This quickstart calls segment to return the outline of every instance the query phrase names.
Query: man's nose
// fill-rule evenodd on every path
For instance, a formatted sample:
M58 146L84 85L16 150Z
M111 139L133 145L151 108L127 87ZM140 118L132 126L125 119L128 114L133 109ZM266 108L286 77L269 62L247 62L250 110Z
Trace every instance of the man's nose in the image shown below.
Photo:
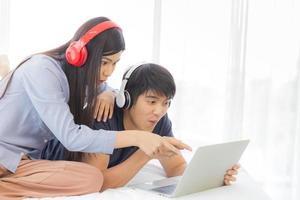
M157 106L156 106L153 112L154 114L160 116L165 114L166 112L166 108L163 106L159 105Z

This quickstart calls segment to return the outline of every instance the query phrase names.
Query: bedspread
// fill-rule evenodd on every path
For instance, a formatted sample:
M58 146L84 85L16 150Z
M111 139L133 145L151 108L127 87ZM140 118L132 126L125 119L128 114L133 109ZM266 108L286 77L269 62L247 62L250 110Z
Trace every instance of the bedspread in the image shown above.
M162 168L153 163L149 163L124 187L113 189L109 189L101 193L94 193L85 195L77 196L63 197L45 198L41 198L41 200L110 200L114 199L131 200L141 200L139 199L148 200L160 200L169 199L171 198L164 197L158 194L147 191L142 190L133 188L132 185L143 182L148 181L156 180L164 178L164 173ZM255 182L247 173L244 169L241 169L237 177L237 182L236 182L230 186L225 186L200 192L185 196L174 198L170 199L186 200L194 200L198 199L205 200L241 200L239 199L248 200L271 200L259 186ZM33 200L37 198L30 198L30 200Z

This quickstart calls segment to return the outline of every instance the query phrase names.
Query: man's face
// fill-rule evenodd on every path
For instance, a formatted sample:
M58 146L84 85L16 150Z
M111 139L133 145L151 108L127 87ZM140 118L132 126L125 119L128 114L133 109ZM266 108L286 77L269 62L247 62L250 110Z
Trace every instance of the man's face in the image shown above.
M125 129L134 129L148 131L152 132L154 128L160 119L167 113L170 103L171 100L166 97L167 96L157 94L156 92L149 91L139 96L136 102L129 110L125 110L124 113L124 125Z

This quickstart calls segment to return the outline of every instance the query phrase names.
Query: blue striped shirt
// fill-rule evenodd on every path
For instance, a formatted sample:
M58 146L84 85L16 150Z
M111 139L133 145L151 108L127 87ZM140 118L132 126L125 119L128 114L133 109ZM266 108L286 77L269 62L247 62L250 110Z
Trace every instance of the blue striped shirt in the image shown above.
M59 63L50 57L43 55L35 55L19 67L15 72L4 96L0 101L0 164L12 172L15 172L23 154L27 154L33 159L39 159L42 150L47 142L55 137L70 151L79 151L93 153L103 153L112 154L116 138L116 132L105 130L93 130L84 125L76 125L69 109L68 103L69 97L69 87L67 79ZM0 85L4 82L0 82Z

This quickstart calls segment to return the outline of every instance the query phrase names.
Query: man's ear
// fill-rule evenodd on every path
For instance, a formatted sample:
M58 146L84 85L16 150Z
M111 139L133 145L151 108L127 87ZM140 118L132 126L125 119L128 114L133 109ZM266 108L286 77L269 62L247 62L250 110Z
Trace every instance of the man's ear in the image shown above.
M168 107L170 107L172 102L172 99L169 99L168 102Z

